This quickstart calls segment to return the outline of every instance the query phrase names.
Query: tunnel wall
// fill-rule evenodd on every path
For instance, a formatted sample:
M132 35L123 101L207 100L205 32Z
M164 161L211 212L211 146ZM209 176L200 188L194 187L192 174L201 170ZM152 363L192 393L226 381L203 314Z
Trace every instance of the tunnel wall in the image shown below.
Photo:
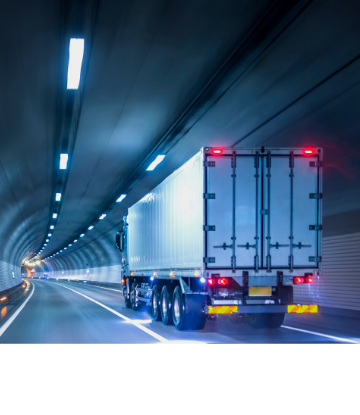
M0 261L0 292L6 290L15 286L21 283L22 281L21 269L18 267L3 261ZM13 277L13 273L14 271L14 275Z

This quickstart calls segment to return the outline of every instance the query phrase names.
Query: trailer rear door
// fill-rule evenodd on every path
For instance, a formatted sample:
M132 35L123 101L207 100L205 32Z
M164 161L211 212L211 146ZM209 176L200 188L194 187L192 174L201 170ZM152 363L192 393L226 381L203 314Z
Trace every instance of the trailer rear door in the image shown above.
M206 180L205 207L206 255L205 260L207 269L250 269L259 270L317 268L321 259L319 255L320 207L321 203L319 158L317 154L308 155L300 151L269 151L263 152L255 151L241 153L233 151L220 156L207 156L206 161Z

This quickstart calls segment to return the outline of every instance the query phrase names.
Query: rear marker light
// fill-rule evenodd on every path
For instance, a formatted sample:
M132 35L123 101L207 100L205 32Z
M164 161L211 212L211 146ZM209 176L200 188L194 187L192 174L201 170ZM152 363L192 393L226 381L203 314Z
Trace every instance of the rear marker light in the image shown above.
M214 282L214 280L212 279L208 279L208 284L211 285L215 285Z
M311 275L311 277L309 276L307 277L305 277L305 281L303 282L308 283L313 283L314 281L314 279Z
M228 285L228 279L226 278L222 278L218 279L218 285Z
M295 284L300 284L304 283L304 278L302 277L294 277L293 282Z
M221 155L223 151L223 150L219 148L215 148L211 150L211 153L215 155Z
M315 149L307 148L305 149L303 150L305 151L303 151L305 155L312 155L316 153Z

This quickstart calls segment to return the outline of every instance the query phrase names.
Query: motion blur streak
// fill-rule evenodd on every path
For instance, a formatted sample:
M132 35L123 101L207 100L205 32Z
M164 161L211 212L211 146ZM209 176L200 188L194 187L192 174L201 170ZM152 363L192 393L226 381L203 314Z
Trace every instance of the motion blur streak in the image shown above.
M79 292L65 286L55 283L54 284L67 289L74 292L95 303L109 311L114 314L128 322L131 323L138 328L163 343L168 343L169 341L163 337L154 332L150 330L138 323L119 313L112 309L93 299Z
M306 333L315 335L329 338L335 340L343 342L347 342L351 343L360 344L360 341L353 340L349 339L346 339L338 337L328 335L316 332L300 329L282 325L281 327L287 329L293 330Z
M31 284L33 288L30 294L26 300L24 302L11 317L10 319L5 322L5 324L0 327L0 337L2 336L7 329L16 318L23 309L32 296L35 290L35 288L34 284Z

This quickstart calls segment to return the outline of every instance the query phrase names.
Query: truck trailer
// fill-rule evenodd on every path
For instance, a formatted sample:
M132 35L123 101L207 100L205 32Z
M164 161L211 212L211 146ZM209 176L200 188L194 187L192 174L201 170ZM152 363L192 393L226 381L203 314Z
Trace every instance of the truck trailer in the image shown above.
M122 255L122 283L126 307L138 310L147 306L153 320L162 321L165 325L174 324L178 330L203 330L207 320L220 315L245 318L252 327L279 328L286 313L318 313L317 304L294 304L293 287L300 284L311 284L320 277L322 228L322 168L323 152L321 148L257 148L253 149L205 147L139 201L130 207L120 230L116 235L116 245Z

